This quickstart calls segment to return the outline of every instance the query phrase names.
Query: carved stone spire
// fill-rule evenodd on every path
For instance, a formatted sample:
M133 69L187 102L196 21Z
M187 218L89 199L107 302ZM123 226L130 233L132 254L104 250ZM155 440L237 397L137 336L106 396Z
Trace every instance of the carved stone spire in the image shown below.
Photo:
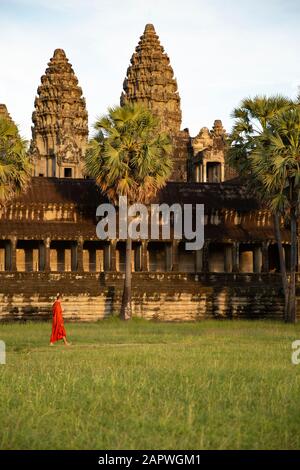
M12 122L13 122L11 117L9 113L5 104L0 104L0 117L4 117Z
M78 85L78 80L71 65L62 49L56 49L49 63L45 73L41 78L41 84L38 88L34 104L35 110L32 115L33 126L32 133L31 152L35 166L35 176L83 177L83 159L86 147L88 135L88 118L85 101L82 95L82 90Z
M177 88L177 84L169 58L161 45L158 37L152 24L147 24L134 53L131 59L131 64L127 70L127 76L124 81L123 87L124 91L121 96L121 105L127 102L140 102L146 105L160 118L162 130L174 135L180 131L181 119L180 99Z

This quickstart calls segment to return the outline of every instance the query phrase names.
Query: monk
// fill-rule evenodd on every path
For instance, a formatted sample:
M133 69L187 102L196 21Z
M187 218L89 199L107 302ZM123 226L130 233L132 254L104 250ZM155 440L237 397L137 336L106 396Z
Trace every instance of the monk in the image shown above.
M56 297L56 301L54 303L52 308L53 316L52 328L52 332L50 340L50 346L53 346L55 341L57 341L63 339L65 345L68 346L70 345L66 338L66 332L64 326L63 318L62 314L63 310L61 304L61 294L58 293Z

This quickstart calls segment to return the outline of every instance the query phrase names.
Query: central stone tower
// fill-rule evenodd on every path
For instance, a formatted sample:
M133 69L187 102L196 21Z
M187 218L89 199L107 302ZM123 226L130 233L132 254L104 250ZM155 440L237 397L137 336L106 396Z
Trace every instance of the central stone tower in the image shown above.
M56 49L49 63L45 73L41 78L41 83L37 91L38 95L35 100L35 110L32 116L33 125L32 130L31 153L34 165L34 175L51 177L82 178L84 165L83 160L88 138L88 118L85 101L82 95L82 90L78 85L78 80L71 65L62 49Z
M173 155L174 169L171 179L182 181L186 180L186 168L188 155L187 150L189 138L188 133L184 131L180 131L181 119L180 98L174 73L168 56L161 45L158 37L152 24L147 24L138 44L132 56L123 85L123 90L120 101L122 106L127 102L137 102L145 104L153 113L159 117L161 125L161 130L167 132L172 138L174 151Z

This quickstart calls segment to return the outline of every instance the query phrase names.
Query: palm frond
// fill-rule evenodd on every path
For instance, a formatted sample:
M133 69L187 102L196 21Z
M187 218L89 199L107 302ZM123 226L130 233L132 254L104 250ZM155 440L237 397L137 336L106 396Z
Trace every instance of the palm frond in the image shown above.
M85 160L86 172L92 176L105 194L116 204L118 195L126 195L133 202L144 202L154 197L157 191L163 187L171 173L172 167L171 153L172 147L170 138L164 133L159 133L159 121L149 110L140 104L135 103L125 105L121 107L113 107L108 109L108 114L98 119L94 127L98 132L89 143Z

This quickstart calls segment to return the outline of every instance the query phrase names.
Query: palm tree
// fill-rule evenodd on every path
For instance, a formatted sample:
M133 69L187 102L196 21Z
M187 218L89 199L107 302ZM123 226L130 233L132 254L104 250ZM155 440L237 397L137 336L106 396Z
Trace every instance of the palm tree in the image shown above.
M120 196L126 196L129 204L136 203L149 203L156 194L166 183L172 168L172 161L170 157L172 148L169 137L165 134L159 132L159 121L149 110L138 104L127 104L122 107L109 108L107 115L99 119L94 126L97 131L96 136L90 141L86 156L86 169L88 174L95 179L102 191L116 207ZM122 319L130 319L132 315L131 300L131 263L132 241L127 232L126 244L125 281L120 315Z
M235 122L229 140L228 163L236 169L241 176L244 182L255 195L262 202L273 212L275 235L277 241L285 302L285 319L291 321L292 314L290 310L290 299L296 297L291 292L286 272L286 266L280 228L280 218L286 214L286 199L282 196L281 185L286 183L284 175L277 174L277 183L282 183L277 187L275 183L271 185L266 182L272 166L270 136L275 132L274 123L278 114L286 112L290 109L295 108L295 104L292 100L278 95L270 98L257 96L253 99L248 98L242 101L241 106L233 111ZM295 257L292 253L293 261L293 265Z
M259 142L253 156L253 164L254 172L261 181L266 190L270 195L270 207L276 212L286 215L290 223L291 233L290 281L289 286L287 321L292 322L296 322L296 272L298 245L297 238L297 221L299 216L300 202L300 106L296 104L282 109L271 118L269 124L260 137Z
M8 118L0 115L0 204L11 198L15 194L20 192L25 189L30 178L31 168L31 164L26 153L26 142L21 138L17 126Z

